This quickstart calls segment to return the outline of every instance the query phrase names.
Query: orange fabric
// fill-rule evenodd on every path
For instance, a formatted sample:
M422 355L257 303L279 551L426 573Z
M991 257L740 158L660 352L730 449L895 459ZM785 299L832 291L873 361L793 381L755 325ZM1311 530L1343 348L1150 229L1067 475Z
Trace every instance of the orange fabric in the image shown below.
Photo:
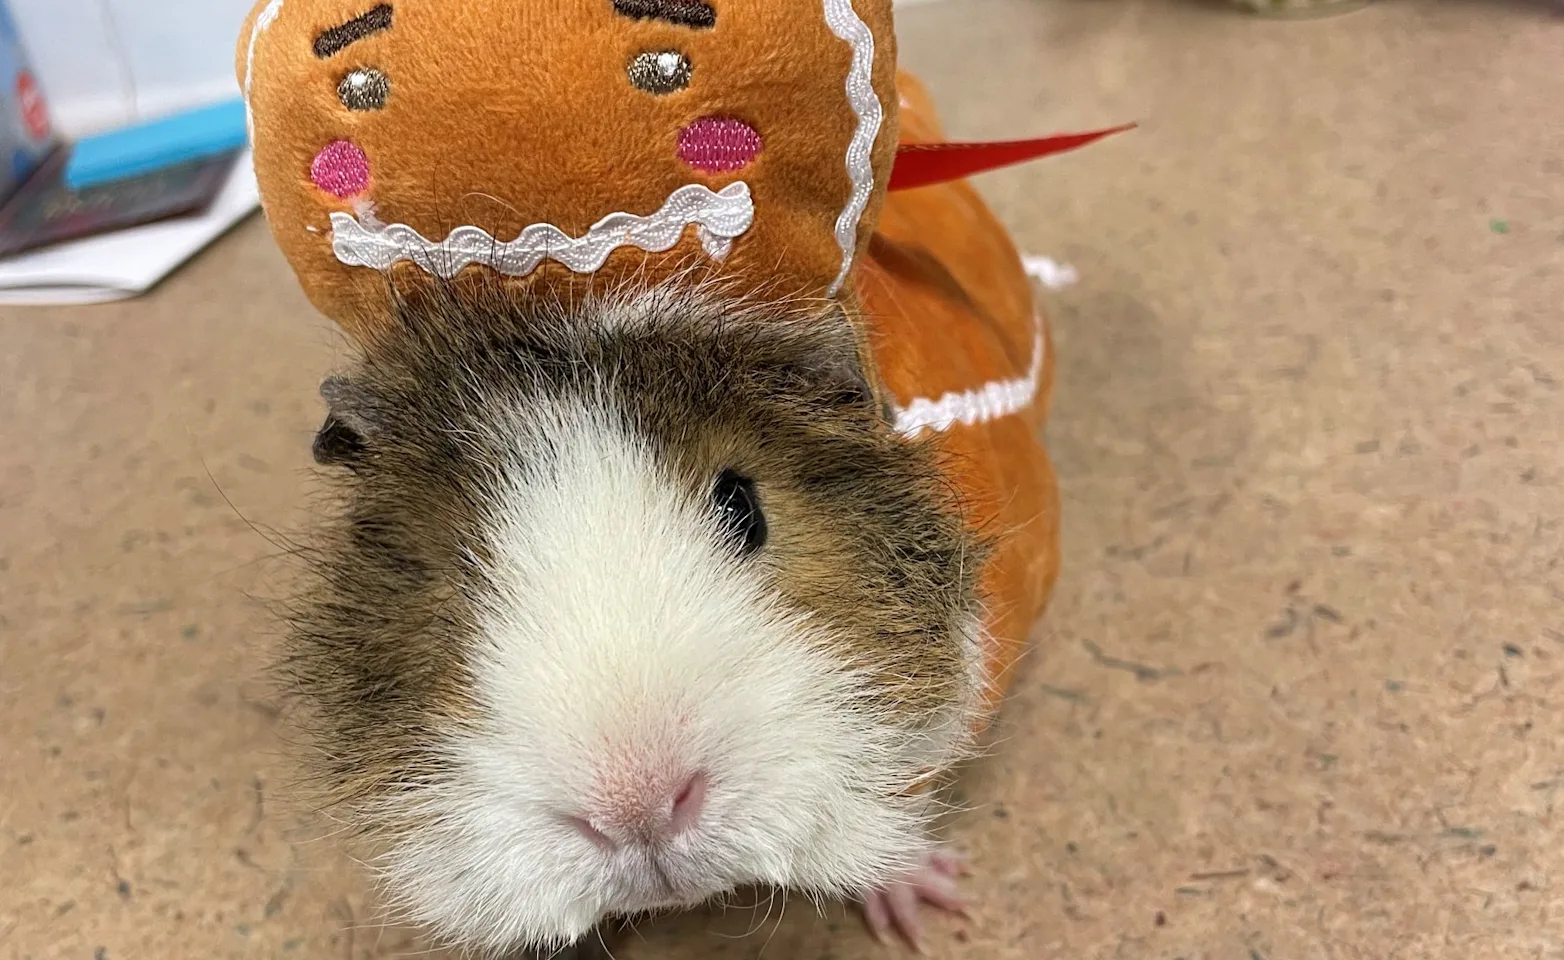
M455 226L472 224L505 241L532 223L551 223L575 237L609 213L653 214L676 188L698 182L717 190L742 179L753 191L757 218L719 270L724 278L761 285L771 296L822 295L839 274L843 256L834 231L851 193L844 160L857 123L845 91L853 49L828 29L821 0L718 3L715 27L699 29L621 16L609 0L393 0L393 25L323 60L313 50L318 34L371 10L377 0L285 0L269 27L253 38L256 22L272 0L259 0L239 43L237 67L254 115L256 165L265 209L278 241L315 305L362 339L384 320L385 284L375 271L340 264L332 253L331 212L352 213L367 198L380 222L409 224L430 240L442 240ZM887 112L873 151L877 190L859 228L859 251L866 243L895 158L895 43L890 0L856 0L855 9L875 34L874 85ZM702 174L677 158L678 132L698 117L735 116L753 126L764 140L763 152L745 170ZM605 283L630 275L655 280L683 267L712 268L691 229L676 249L656 256L622 248L596 275L578 278L554 263L513 284ZM325 146L349 139L367 154L373 176L363 198L338 199L311 183L311 162ZM689 88L663 97L638 90L627 79L627 65L639 52L681 52L693 65ZM385 108L352 112L338 100L337 86L352 69L382 70L391 84ZM418 270L397 269L401 282L418 283Z
M958 182L891 194L856 280L870 343L883 382L901 408L920 397L931 399L1029 375L1037 332L1044 336L1042 373L1034 403L1018 414L971 426L957 425L937 435L952 481L969 505L971 524L998 537L997 550L985 575L984 586L990 610L987 668L992 684L984 725L1008 688L1033 626L1047 605L1059 569L1059 502L1054 473L1042 439L1054 377L1054 358L1046 320L1034 302L1031 285L1009 236L969 184ZM902 138L907 142L938 140L944 132L921 84L902 74Z

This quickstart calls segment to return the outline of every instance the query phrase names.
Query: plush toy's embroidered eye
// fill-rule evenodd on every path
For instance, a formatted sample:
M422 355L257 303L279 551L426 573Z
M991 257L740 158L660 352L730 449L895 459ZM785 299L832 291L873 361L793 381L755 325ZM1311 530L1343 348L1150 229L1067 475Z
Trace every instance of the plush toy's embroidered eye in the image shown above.
M684 89L689 85L693 68L688 58L675 51L651 51L641 53L632 59L628 67L628 75L632 84L640 90L657 95L664 95Z
M349 110L360 112L380 110L385 107L390 91L390 80L381 70L373 68L361 68L348 73L339 84L337 91L339 99Z
M731 470L725 470L717 479L711 495L721 528L735 546L747 557L759 551L766 543L768 531L766 522L753 481Z

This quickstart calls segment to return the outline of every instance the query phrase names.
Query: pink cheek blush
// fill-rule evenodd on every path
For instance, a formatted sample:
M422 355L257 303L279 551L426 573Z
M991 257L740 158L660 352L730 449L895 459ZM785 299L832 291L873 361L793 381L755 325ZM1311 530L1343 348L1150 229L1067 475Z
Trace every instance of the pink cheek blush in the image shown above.
M758 157L763 147L762 138L754 128L742 121L729 117L704 117L693 122L680 133L678 144L678 157L694 169L713 173L734 171L746 167Z
M335 141L324 148L314 160L311 166L311 180L318 188L338 198L349 198L365 192L369 187L370 167L367 155L357 146L347 141Z

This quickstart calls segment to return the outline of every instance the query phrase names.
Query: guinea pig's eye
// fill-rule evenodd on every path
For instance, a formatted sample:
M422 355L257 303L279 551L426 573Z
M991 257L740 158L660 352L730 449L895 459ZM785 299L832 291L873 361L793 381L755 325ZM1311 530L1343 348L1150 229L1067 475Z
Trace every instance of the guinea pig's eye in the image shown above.
M348 109L357 112L365 112L384 109L390 93L390 82L386 74L376 68L361 68L348 73L342 80L337 89L338 98Z
M628 75L632 85L643 91L657 95L666 95L686 88L689 84L693 68L688 58L675 51L650 51L641 53L632 59L628 67Z
M711 495L721 527L746 557L762 549L767 539L767 525L753 481L731 470L725 470L717 479Z

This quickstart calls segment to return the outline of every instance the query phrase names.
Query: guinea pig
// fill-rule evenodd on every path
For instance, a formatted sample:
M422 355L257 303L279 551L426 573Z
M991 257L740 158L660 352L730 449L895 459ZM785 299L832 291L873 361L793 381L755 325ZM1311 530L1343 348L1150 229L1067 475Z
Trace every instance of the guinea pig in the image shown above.
M395 302L395 321L321 389L330 413L314 444L335 504L316 537L306 586L293 606L281 674L313 744L314 774L341 819L363 839L392 910L449 944L486 953L566 947L609 920L695 905L753 885L863 902L877 930L892 920L913 934L918 902L958 909L957 863L932 840L939 779L970 752L983 690L979 572L989 545L966 521L934 447L899 434L851 321L836 303L728 301L717 291L664 286L564 302L460 294L447 286Z

